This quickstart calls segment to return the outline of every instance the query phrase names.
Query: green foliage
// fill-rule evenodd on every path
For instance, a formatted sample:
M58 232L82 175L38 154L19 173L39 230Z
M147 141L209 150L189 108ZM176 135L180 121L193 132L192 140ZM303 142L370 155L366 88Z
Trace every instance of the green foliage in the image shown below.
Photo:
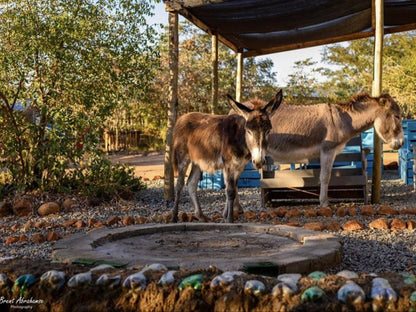
M135 177L133 169L124 164L118 163L114 165L106 158L96 155L88 159L86 163L81 166L80 170L76 170L66 176L64 186L72 191L75 191L84 195L91 195L106 199L111 197L116 194L139 191L145 188L145 184L143 184L140 177Z
M370 91L373 78L373 38L352 41L347 43L331 45L325 48L323 55L323 62L332 66L321 70L322 74L328 78L327 82L321 85L322 91L323 89L331 100L344 100L357 92L365 90ZM396 34L388 35L384 37L383 60L383 92L388 92L397 100L402 109L404 116L408 118L416 118L416 95L414 91L416 88L416 31L410 31Z
M320 69L316 67L317 62L312 61L311 57L307 59L295 62L295 71L289 75L289 81L285 89L285 102L292 104L309 104L322 101L319 95L320 90L317 75Z
M12 173L14 183L18 189L29 190L39 189L47 191L58 189L70 168L78 171L86 154L93 155L98 152L100 137L105 121L114 114L115 108L126 104L132 96L139 96L146 93L153 81L153 72L158 60L155 29L146 25L145 16L151 14L152 4L151 0L108 0L104 1L74 0L55 1L51 0L1 1L0 20L0 123L0 157L2 164Z

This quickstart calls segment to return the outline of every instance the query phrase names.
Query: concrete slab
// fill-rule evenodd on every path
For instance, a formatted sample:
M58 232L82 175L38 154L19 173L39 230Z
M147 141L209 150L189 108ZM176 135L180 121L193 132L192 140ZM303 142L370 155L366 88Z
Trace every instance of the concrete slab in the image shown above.
M62 262L70 263L77 259L85 259L109 262L126 263L129 267L142 266L153 263L162 263L169 267L175 267L191 269L205 268L211 265L223 270L240 270L248 264L271 265L278 268L279 273L306 273L316 270L323 270L338 264L341 260L341 245L335 236L320 232L310 231L302 228L279 225L242 224L194 223L181 223L177 224L152 224L138 225L113 229L102 228L82 235L76 235L56 242L53 253L53 258Z

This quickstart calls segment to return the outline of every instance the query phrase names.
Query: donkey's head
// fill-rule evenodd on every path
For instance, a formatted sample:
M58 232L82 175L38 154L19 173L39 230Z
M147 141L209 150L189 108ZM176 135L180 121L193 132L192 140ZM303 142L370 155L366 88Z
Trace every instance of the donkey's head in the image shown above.
M404 136L402 126L402 122L400 109L398 105L390 95L385 94L377 98L379 105L374 123L375 130L384 142L389 144L390 147L394 149L399 149L404 143Z
M270 119L281 103L283 98L281 89L279 89L273 99L266 104L266 102L258 100L252 100L244 104L235 101L231 96L227 95L230 103L235 112L245 118L245 138L247 146L251 154L252 161L255 168L260 169L265 160L265 153L267 146L267 138L272 127ZM246 107L248 105L254 107L252 108Z

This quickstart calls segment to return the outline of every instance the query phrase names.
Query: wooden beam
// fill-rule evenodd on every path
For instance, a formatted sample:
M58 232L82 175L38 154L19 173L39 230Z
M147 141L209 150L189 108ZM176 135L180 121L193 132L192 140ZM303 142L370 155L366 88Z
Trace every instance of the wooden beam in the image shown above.
M373 0L373 5L375 17L375 24L374 59L372 94L373 97L377 97L381 95L382 89L382 60L383 48L384 26L384 0ZM374 130L373 146L374 150L373 172L372 177L372 196L371 201L374 205L380 202L381 185L381 165L382 167L381 157L382 143L380 138Z
M218 36L216 35L212 35L211 63L212 70L211 73L211 113L214 114L218 105Z
M242 89L243 69L243 54L241 53L237 53L237 64L236 83L236 101L240 102L241 101Z
M173 130L176 120L176 113L178 102L178 62L179 52L178 45L179 47L178 14L175 12L169 12L169 77L170 83L168 92L169 106L167 122L166 143L164 162L164 197L166 201L174 201L174 175L172 163L173 163L172 157L173 137Z

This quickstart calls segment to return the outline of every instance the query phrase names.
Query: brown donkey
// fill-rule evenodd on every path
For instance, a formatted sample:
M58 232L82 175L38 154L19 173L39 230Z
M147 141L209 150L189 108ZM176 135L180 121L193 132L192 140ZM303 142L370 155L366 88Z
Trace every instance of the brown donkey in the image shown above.
M178 216L178 208L181 192L184 185L185 174L190 163L192 163L191 173L188 179L188 189L195 211L196 217L203 221L207 221L202 212L196 195L197 185L202 171L212 173L222 168L226 187L226 206L223 213L224 219L231 223L233 219L233 207L241 208L238 202L237 191L237 182L246 165L251 159L256 168L260 169L264 161L268 134L271 129L270 119L282 101L282 93L280 89L269 103L256 99L242 104L237 102L228 95L229 101L236 114L224 115L212 115L195 112L186 114L179 118L174 128L173 139L173 156L174 168L178 171L178 175L173 213L173 222L177 222Z

